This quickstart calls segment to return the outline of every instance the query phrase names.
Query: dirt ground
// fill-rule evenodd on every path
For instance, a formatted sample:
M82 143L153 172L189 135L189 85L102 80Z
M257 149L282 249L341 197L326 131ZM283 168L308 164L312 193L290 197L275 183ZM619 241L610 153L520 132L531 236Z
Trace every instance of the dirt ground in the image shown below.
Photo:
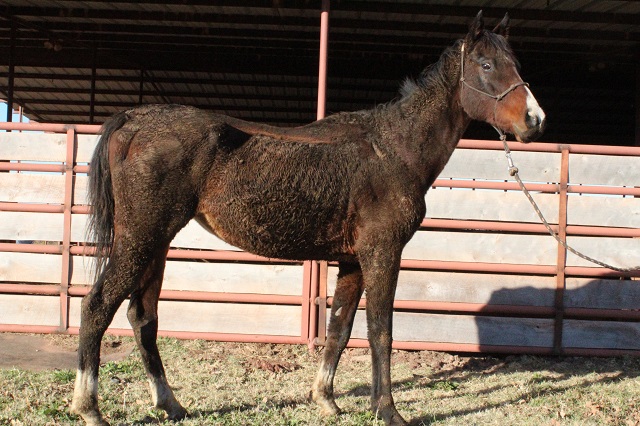
M77 336L9 333L0 333L0 368L18 368L31 371L54 370L75 370L77 366ZM452 354L428 351L407 352L403 351L393 351L393 361L407 363L414 368L425 366L441 370L453 370L466 364L470 360ZM134 343L124 342L113 335L103 339L101 353L101 363L121 361L128 357L136 348ZM245 352L244 355L250 356L261 351L260 345L247 345L239 343L226 343L226 348L231 352ZM369 350L353 348L345 351L345 360L370 362ZM277 369L289 370L291 361L284 359L273 362L274 366L264 365L257 361L252 365L252 360L249 356L249 367L266 370ZM265 351L269 351L272 345L264 345Z
M27 334L9 333L0 333L0 368L19 368L32 371L55 369L75 370L77 366L77 339L66 336ZM119 361L127 357L136 347L132 344L123 344L118 340L103 341L101 358L102 362Z

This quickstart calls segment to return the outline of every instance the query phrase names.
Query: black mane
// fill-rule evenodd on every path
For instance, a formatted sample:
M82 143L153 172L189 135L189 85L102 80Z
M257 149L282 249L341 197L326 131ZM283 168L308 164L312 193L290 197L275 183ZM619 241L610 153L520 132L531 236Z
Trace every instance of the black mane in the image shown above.
M450 89L451 85L457 83L457 79L451 79L450 73L451 63L459 64L460 46L464 40L457 40L456 43L445 50L441 55L438 61L427 66L420 74L417 79L407 78L403 83L400 89L401 98L409 97L416 89L425 89L430 87L434 87L442 89Z

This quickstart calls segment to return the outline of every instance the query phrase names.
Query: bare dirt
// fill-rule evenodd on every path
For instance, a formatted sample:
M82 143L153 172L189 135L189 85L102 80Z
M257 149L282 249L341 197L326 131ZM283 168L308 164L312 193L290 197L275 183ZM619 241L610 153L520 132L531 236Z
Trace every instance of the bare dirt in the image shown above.
M0 333L0 368L18 368L33 371L60 369L75 370L77 366L77 339L67 336L6 333ZM119 361L129 356L135 347L132 343L124 344L119 339L110 339L102 342L101 362Z
M77 340L76 336L8 333L0 333L0 368L17 368L33 371L60 369L75 370L77 366ZM227 343L221 351L242 354L245 358L245 367L249 370L257 369L275 372L289 372L301 367L295 363L295 357L289 356L286 345L249 345L237 343ZM495 367L497 360L477 359L444 353L428 351L409 352L405 351L393 351L392 362L404 362L415 368L427 366L440 371L450 371L471 366L475 362L486 363L489 365L475 367ZM134 343L124 342L115 336L108 336L102 341L101 363L124 360L136 349ZM369 349L351 348L345 350L343 358L352 362L370 362ZM213 352L192 353L195 358L201 357L206 358L224 356Z

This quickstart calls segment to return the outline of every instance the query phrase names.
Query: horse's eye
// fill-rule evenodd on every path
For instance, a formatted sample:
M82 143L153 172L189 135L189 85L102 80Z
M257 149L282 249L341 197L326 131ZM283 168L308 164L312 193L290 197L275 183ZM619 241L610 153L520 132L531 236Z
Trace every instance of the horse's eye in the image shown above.
M492 65L490 63L486 62L482 64L482 66L483 70L488 71L490 71L492 69Z

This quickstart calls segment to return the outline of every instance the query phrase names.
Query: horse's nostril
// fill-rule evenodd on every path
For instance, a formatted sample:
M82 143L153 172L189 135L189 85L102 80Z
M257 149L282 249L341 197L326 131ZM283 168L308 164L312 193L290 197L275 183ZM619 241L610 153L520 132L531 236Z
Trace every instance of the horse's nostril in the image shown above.
M540 117L536 114L531 115L533 114L528 113L526 119L526 123L529 128L536 127L540 125L541 123Z

